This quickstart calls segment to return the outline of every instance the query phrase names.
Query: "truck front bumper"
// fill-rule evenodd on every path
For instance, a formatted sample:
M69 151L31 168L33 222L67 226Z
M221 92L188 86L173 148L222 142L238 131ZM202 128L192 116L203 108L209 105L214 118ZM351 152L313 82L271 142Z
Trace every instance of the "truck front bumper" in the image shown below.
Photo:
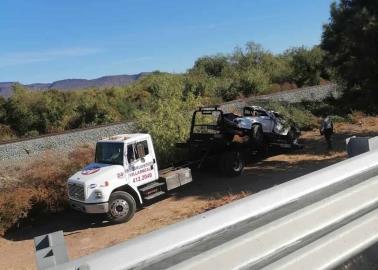
M75 210L80 211L86 213L94 213L92 214L99 213L107 213L109 208L108 203L109 202L102 203L88 204L80 202L73 200L70 199L69 204L70 202L70 207Z

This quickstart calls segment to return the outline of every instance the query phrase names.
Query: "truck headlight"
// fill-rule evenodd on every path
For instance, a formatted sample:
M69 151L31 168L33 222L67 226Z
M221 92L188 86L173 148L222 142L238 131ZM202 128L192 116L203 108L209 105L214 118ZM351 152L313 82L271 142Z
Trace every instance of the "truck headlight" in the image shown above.
M101 191L95 191L95 197L96 199L100 199L103 198L103 195Z

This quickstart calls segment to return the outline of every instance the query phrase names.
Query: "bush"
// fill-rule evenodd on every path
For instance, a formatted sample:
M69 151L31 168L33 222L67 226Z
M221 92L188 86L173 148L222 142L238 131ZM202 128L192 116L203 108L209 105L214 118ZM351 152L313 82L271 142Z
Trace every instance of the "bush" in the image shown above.
M151 110L147 111L140 111L137 115L136 121L138 126L141 131L148 133L152 136L158 161L160 166L165 166L173 162L177 162L180 158L178 151L175 146L176 143L185 141L188 137L190 129L191 111L196 107L194 106L199 105L198 100L192 97L190 97L185 100L174 99L168 100L158 100L149 106Z
M284 53L285 57L289 60L292 71L290 80L295 82L299 87L306 86L319 85L323 75L328 80L329 76L325 70L323 63L324 53L319 47L315 46L310 49L304 47L292 48L288 50Z
M159 75L154 78L153 90L151 91L152 97L144 110L140 110L136 115L136 122L140 131L148 133L153 137L156 154L161 166L167 165L179 159L179 154L175 146L176 142L184 142L188 136L190 127L191 113L195 107L200 105L200 99L189 93L188 96L184 96L184 86L183 82L178 82L173 75Z
M22 169L17 177L21 180L16 182L15 186L0 189L0 234L4 234L7 230L26 219L57 212L64 210L68 205L66 185L67 178L92 160L94 154L93 148L89 147L81 147L72 152L65 159L51 153L47 153L41 158L30 164L23 170Z
M24 136L29 137L35 137L39 135L39 132L36 130L29 130L31 131L27 131L24 135Z
M7 125L0 124L0 140L8 140L17 138L17 136L13 130Z
M234 100L238 98L240 94L240 87L239 85L235 83L231 83L228 87L219 87L219 91L221 94L222 99L225 101L230 101Z
M35 190L30 188L18 187L12 190L2 190L0 198L0 235L2 235L10 228L16 224L22 219L26 218L32 206L32 199L34 196Z
M229 60L226 56L219 54L220 55L212 56L208 56L202 57L196 60L192 69L191 68L191 73L203 73L209 76L218 77L222 76L223 72L229 67Z
M263 93L268 89L270 83L269 78L264 72L264 71L257 69L252 69L245 72L241 75L240 82L240 92L241 92L246 96L254 95L258 94Z

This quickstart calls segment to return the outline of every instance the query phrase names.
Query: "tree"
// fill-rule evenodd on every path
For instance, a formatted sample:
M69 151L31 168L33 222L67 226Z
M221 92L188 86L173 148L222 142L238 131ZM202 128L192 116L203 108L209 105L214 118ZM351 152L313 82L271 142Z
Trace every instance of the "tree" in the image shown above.
M189 71L192 73L201 73L201 72L206 74L209 76L218 77L222 76L224 71L229 67L228 58L225 56L221 55L218 55L214 56L208 56L202 57L196 60L194 67Z
M5 97L4 99L1 95L0 97L0 123L5 123L6 119L6 102Z
M154 141L155 149L160 165L167 165L175 161L179 160L177 150L175 143L185 141L189 133L191 116L194 108L200 105L200 98L195 97L192 93L188 93L185 97L184 92L185 85L183 80L180 76L167 74L154 75L144 82L147 89L152 95L147 105L141 110L137 112L135 120L139 130L151 134Z
M12 129L16 131L18 135L23 135L29 131L33 130L33 125L36 119L31 110L31 106L30 105L32 102L29 97L27 92L20 84L16 84L12 86L13 94L10 98L5 105L7 114L6 118L6 122L10 125Z
M270 82L269 79L269 75L267 74L261 69L253 68L255 69L250 69L245 72L242 73L240 77L240 90L244 95L245 96L249 96L252 94L256 95L256 94L264 92L269 86Z
M331 15L330 22L324 26L321 46L327 53L327 63L334 68L337 74L345 84L347 90L364 89L365 93L378 98L378 62L378 1L374 0L341 0L338 4L334 2L331 6Z
M322 77L328 77L325 73L323 66L323 62L324 52L320 48L316 46L311 49L308 49L302 46L303 47L292 48L288 50L284 53L284 57L288 59L291 70L290 80L296 83L299 87L306 86L318 85Z

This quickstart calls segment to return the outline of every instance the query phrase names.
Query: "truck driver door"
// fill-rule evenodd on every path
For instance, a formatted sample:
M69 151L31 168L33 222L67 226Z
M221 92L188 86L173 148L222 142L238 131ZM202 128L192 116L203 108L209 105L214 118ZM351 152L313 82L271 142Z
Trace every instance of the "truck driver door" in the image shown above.
M134 184L138 186L145 184L154 180L158 178L157 165L155 161L155 157L150 153L148 145L147 140L143 140L138 142L129 144L127 146L127 162L128 174L130 181Z

